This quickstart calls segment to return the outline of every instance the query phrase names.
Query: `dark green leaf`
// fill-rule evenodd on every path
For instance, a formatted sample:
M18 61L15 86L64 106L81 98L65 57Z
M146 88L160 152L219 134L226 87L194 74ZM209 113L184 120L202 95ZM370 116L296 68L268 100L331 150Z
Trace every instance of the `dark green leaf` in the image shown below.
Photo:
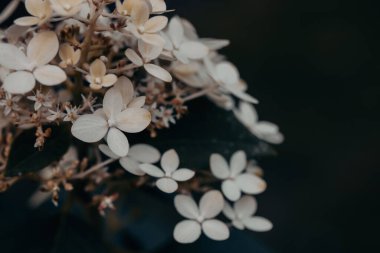
M51 164L52 162L57 161L65 154L69 147L71 135L67 126L62 126L58 127L52 127L52 133L51 137L47 139L42 151L34 147L36 138L35 135L35 128L25 131L16 138L12 145L9 159L6 171L6 176L15 176L26 173L38 171Z

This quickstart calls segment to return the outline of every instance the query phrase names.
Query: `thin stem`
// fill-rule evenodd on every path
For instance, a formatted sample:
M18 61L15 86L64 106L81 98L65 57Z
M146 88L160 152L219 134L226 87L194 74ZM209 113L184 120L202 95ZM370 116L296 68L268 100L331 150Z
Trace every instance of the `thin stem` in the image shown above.
M96 165L95 165L89 169L79 174L78 174L71 178L73 179L82 179L91 174L99 170L112 163L116 161L118 159L116 159L111 158L103 162Z
M133 69L137 67L136 65L132 63L133 64L129 64L121 68L110 69L108 72L112 74L121 74L129 70Z
M3 10L0 14L0 24L1 24L5 21L14 13L18 6L21 1L22 0L12 0Z
M182 99L182 102L185 103L195 99L206 95L210 92L217 88L217 86L211 86L211 87L204 89L201 90L186 97Z

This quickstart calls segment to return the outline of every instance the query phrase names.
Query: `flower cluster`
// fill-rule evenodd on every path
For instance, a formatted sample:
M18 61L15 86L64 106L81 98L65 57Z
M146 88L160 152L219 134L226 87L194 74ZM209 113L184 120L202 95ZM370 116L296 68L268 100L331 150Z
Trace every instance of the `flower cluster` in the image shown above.
M13 25L0 32L0 191L5 190L19 180L32 175L40 181L41 187L30 199L31 206L37 206L50 197L55 205L59 205L60 190L75 191L79 179L85 183L85 191L94 193L92 201L102 215L106 215L106 210L118 208L114 203L121 193L109 188L103 194L95 193L95 189L104 189L112 180L127 177L131 186L140 187L157 187L160 191L170 194L176 193L174 200L175 209L186 219L177 224L174 230L174 239L181 243L192 243L203 233L212 240L225 240L230 236L230 227L258 231L269 231L273 225L266 219L254 215L258 206L253 195L262 193L266 188L261 169L255 164L249 162L243 150L235 152L228 163L221 154L210 154L210 173L203 170L186 168L186 164L181 164L177 150L171 149L163 153L148 144L134 143L130 144L131 136L147 131L153 139L162 128L169 128L183 117L189 109L189 102L200 97L205 97L219 107L234 114L247 130L262 141L274 144L280 144L284 138L276 124L259 120L254 106L259 101L248 93L248 86L241 78L237 68L217 51L229 45L229 40L200 38L190 22L177 16L169 17L165 0L25 0L25 7L29 15L15 20ZM30 158L25 155L17 156L17 140L31 131L34 136L35 153ZM42 152L46 152L41 168L34 165L32 169L13 159L35 159ZM192 197L203 193L198 206ZM216 218L223 213L225 217Z

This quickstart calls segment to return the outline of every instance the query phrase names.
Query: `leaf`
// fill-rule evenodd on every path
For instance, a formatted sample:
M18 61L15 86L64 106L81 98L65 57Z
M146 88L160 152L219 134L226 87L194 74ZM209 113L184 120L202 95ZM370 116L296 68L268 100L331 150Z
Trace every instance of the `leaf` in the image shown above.
M57 161L67 152L71 141L71 135L67 126L63 125L59 127L52 127L52 133L51 137L47 138L44 146L41 151L34 147L36 138L35 135L35 128L25 131L18 136L12 144L6 172L6 176L15 176L27 173L39 171L52 163L52 162Z

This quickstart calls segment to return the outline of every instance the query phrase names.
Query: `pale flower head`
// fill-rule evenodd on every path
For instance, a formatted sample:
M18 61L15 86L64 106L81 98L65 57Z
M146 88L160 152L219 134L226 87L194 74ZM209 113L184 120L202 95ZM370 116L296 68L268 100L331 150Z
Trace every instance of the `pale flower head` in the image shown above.
M232 208L229 203L226 201L223 210L224 215L232 221L232 225L236 228L240 230L246 229L251 230L257 232L265 232L271 230L273 226L271 222L268 219L254 215L257 209L257 202L255 198L251 196L244 196L235 203Z
M220 154L212 154L210 158L210 165L212 174L217 178L222 180L222 190L227 199L234 201L238 200L241 196L242 192L249 194L258 194L262 192L266 189L266 184L264 180L257 176L253 174L245 172L247 165L247 160L246 155L244 151L237 151L232 155L229 165L227 162Z
M265 121L259 121L257 112L253 105L249 104L250 103L241 102L238 108L234 109L233 111L236 117L252 134L265 141L274 144L281 144L284 140L284 136L280 131L278 126L273 123Z
M113 153L120 157L125 157L128 153L129 147L129 143L127 138L123 132L132 133L137 133L142 131L151 123L151 116L148 110L143 108L135 107L123 109L124 107L122 95L116 87L113 87L106 92L103 102L103 109L100 109L93 114L81 115L74 123L71 130L73 135L77 138L85 142L92 143L98 142L105 137L108 144Z
M35 86L36 80L44 85L51 86L57 85L65 81L67 77L65 72L60 68L54 65L49 65L48 63L55 58L59 48L59 43L56 33L49 31L45 31L35 35L28 44L26 51L26 54L14 45L5 43L0 43L0 65L9 69L10 70L16 70L5 77L3 84L3 88L10 93L17 94L22 94L31 91Z
M31 16L22 17L15 20L14 23L20 26L26 26L41 25L48 21L49 19L52 15L52 9L49 1L47 0L26 0L25 3L25 7L27 11Z
M222 195L219 191L213 190L204 194L201 199L198 206L192 197L185 195L177 195L174 200L175 207L180 214L187 219L182 221L177 224L174 230L174 238L177 242L185 244L195 242L200 236L202 232L209 238L215 240L220 241L228 239L230 234L229 230L226 224L214 218L223 210L224 200Z
M178 169L180 161L177 152L173 149L166 151L163 155L161 159L161 165L162 169L161 169L154 165L146 163L140 165L141 170L142 170L147 174L158 179L156 182L156 186L162 191L167 193L171 193L175 192L178 188L178 182L186 181L191 179L195 175L194 171L188 169L182 168Z
M97 59L91 63L90 68L90 73L86 76L86 80L90 83L90 87L91 89L98 90L104 87L109 87L113 85L117 80L117 76L113 74L107 74L107 71L106 66L102 60L98 59Z
M77 64L79 62L81 54L81 50L79 49L75 50L74 47L73 47L67 43L60 45L59 54L61 60L62 60L59 65L63 68L67 68L69 66L73 66Z
M140 169L140 165L143 163L148 163L152 164L158 162L161 156L160 152L155 148L150 145L144 144L138 144L131 146L127 155L123 157L120 157L113 153L111 149L106 145L102 144L98 146L100 150L105 155L114 159L118 159L120 164L125 170L134 175L138 176L142 176L146 174L143 170Z
M138 0L128 0L120 1L122 0L117 0L116 3L116 9L119 14L122 15L126 16L131 14L132 10L133 7L135 2L140 1Z

